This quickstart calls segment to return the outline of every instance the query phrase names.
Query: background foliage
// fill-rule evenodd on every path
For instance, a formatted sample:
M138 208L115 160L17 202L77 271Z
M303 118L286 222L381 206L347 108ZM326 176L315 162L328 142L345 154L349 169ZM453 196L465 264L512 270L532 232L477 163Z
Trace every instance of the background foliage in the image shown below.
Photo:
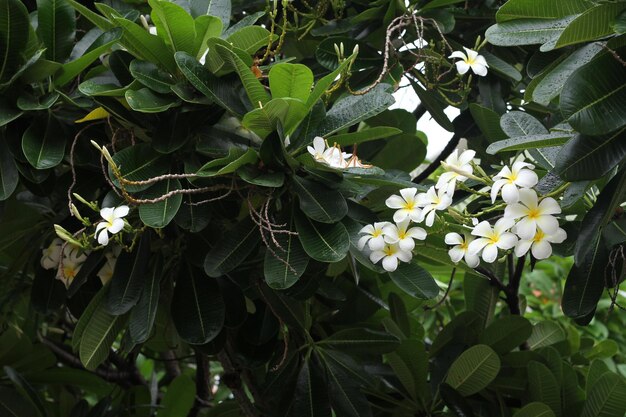
M93 4L71 0L0 0L0 265L1 271L0 414L26 416L409 416L623 416L626 410L625 320L619 286L624 277L626 141L625 1L487 0L374 1L340 0L278 2L209 0L108 0ZM355 249L360 226L389 215L383 201L402 187L426 189L439 165L438 158L414 179L409 173L424 162L427 137L414 126L426 112L454 135L441 160L465 137L489 175L522 151L537 164L542 195L561 190L569 239L555 249L558 255L507 275L503 262L477 270L450 263L443 240L446 228L436 223L412 262L387 275ZM86 248L86 259L67 287L39 264L42 252L55 239L55 224L60 234ZM337 170L315 163L305 149L317 135L346 147L358 144L358 156L378 168ZM108 250L95 247L93 223L99 220L98 208L131 204L127 228L113 239ZM447 56L462 47L480 48L490 67L487 77L459 77ZM415 111L388 110L403 75L422 101ZM98 277L112 247L122 248L109 282ZM462 111L452 123L442 111L450 104ZM92 140L109 151L115 166L90 144ZM414 46L420 36L430 44L423 50ZM70 201L85 220L70 214ZM505 289L496 286L494 277L508 283ZM462 203L469 194L458 193L455 203Z

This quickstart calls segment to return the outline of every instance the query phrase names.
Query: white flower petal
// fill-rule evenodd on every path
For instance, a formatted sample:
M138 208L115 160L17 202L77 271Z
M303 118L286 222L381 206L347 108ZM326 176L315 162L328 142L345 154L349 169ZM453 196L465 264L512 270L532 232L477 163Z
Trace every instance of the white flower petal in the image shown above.
M471 242L468 246L467 252L473 254L478 254L486 245L490 244L491 240L484 238L478 238Z
M406 189L401 189L399 192L406 202L410 202L414 200L417 192L417 188L404 188Z
M465 60L467 59L467 56L461 51L455 51L447 58L451 59L454 58L459 58Z
M106 229L103 229L97 236L98 243L101 245L105 246L108 244L109 240L108 233Z
M394 272L397 268L398 264L398 260L396 256L386 256L383 260L382 265L385 270L389 272Z
M425 222L426 226L430 227L434 224L435 216L435 210L431 210L428 214L425 219Z
M479 255L467 253L465 255L465 261L469 267L474 268L475 268L479 265L480 261Z
M519 172L515 181L516 184L522 187L529 188L534 186L538 183L538 178L537 174L533 171L525 169Z
M567 234L564 229L558 228L557 231L549 235L547 235L545 239L549 242L559 244L557 243L561 243L567 239Z
M385 252L381 251L375 251L370 254L370 258L371 262L375 264L377 263L386 256Z
M413 256L411 251L405 251L401 250L397 252L396 255L399 260L403 262L410 262Z
M471 68L474 73L479 76L486 76L488 72L487 66L476 62L472 64L471 63Z
M394 213L393 218L394 222L398 223L404 220L405 219L409 216L411 212L409 210L403 209L399 209L401 210L398 210Z
M549 242L544 240L539 242L536 242L532 245L531 250L532 255L537 259L545 259L549 257L552 253L552 248Z
M476 152L473 150L467 150L463 152L462 152L458 159L459 159L459 164L460 166L468 164L472 161L475 156ZM468 167L471 169L471 166Z
M495 234L500 235L511 228L515 223L514 219L504 217L504 218L499 219L495 224L493 229Z
M368 246L370 250L374 251L378 251L383 249L385 245L385 240L383 236L382 235L370 239L368 242Z
M550 234L556 232L559 227L558 221L555 217L548 215L542 215L537 218L536 223L538 227L542 229L545 233Z
M497 179L492 186L491 191L491 198L493 204L496 200L501 188L506 184L507 184L507 180L503 179Z
M551 215L556 214L560 214L561 212L561 208L555 199L548 197L549 198L544 198L539 204L539 208L542 214L547 214Z
M362 236L359 240L357 245L359 249L359 250L363 250L363 249L368 241L371 239L371 236L367 235L366 236Z
M526 216L528 213L528 209L524 205L517 203L512 203L514 204L507 205L505 208L504 216L508 218L515 219Z
M521 257L525 255L527 253L531 246L533 242L532 240L519 240L515 247L514 253L515 252L516 257Z
M123 205L114 209L113 214L114 217L117 218L121 218L126 216L129 212L129 207L125 205Z
M465 253L465 251L458 246L455 246L448 251L450 258L454 263L458 263L464 257Z
M386 206L393 209L399 209L403 208L406 204L405 200L399 196L395 195L391 195L393 196L388 197L385 202Z
M519 192L519 201L529 209L533 209L538 207L538 198L537 194L534 190L530 189L520 189Z
M471 234L475 236L480 236L485 237L490 236L493 230L491 226L488 221L483 221L476 225L472 230Z
M359 234L366 234L364 233L371 235L375 230L374 226L370 224L369 224L365 226L359 231Z
M470 68L470 66L464 61L463 60L455 62L456 67L459 74L464 75Z
M426 230L420 227L411 227L407 232L407 236L408 236L414 239L421 240L425 240L427 236L427 234Z
M498 249L496 245L492 244L487 244L489 245L486 245L482 252L482 257L485 262L489 263L493 263L497 258L498 253Z
M124 227L124 220L117 218L113 220L113 225L107 228L108 230L111 234L115 234L122 230Z
M399 240L398 245L402 252L403 251L409 252L413 250L415 246L415 241L410 238L407 238Z
M463 243L463 238L460 234L453 232L446 234L444 239L446 244L451 245L459 245Z
M107 221L112 221L113 217L114 208L112 207L108 208L103 208L100 210L100 214L103 219Z
M500 249L506 250L510 249L514 247L518 240L516 236L512 233L506 233L502 234L499 239L497 245Z
M523 217L515 226L515 231L518 236L523 239L532 239L535 234L537 225L536 221L527 217Z
M519 191L516 185L507 183L502 188L502 199L508 204L510 204L515 203L519 201Z

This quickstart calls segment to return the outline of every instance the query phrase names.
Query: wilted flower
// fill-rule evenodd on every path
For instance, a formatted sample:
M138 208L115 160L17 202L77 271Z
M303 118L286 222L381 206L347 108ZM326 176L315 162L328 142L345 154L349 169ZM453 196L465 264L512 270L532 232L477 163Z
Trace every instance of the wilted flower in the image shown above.
M491 195L492 203L494 203L500 190L502 190L502 199L509 204L516 203L519 199L519 188L530 188L536 185L538 181L537 174L533 171L534 165L522 161L518 161L513 164L511 168L504 166L500 172L494 176L494 183L491 190Z
M507 218L502 218L497 221L493 227L486 221L482 221L472 230L471 234L479 237L470 243L468 248L469 252L476 255L482 251L482 257L485 262L491 263L496 260L498 253L498 249L508 250L514 247L517 242L517 237L508 231L514 224L514 220Z
M530 249L533 257L539 260L548 258L552 253L551 243L561 243L568 237L564 229L558 228L553 233L545 233L541 228L537 228L535 235L529 239L523 239L519 241L515 247L515 255L520 257L526 254Z
M122 218L126 216L129 212L129 206L123 205L116 208L104 208L100 210L100 215L105 220L97 224L95 236L99 244L106 246L109 241L109 237L108 233L115 234L122 230L124 226L124 221Z
M477 52L468 48L464 47L466 54L461 51L454 51L449 57L450 59L455 58L461 59L455 63L458 72L462 75L467 73L470 68L476 75L483 76L487 75L489 65L487 63L484 57Z
M389 244L398 244L399 248L404 251L412 251L415 246L415 243L414 239L420 240L424 240L427 235L426 231L420 227L415 227L409 228L411 219L407 217L402 221L396 224L388 223L383 229L385 242Z
M60 280L68 287L76 276L80 270L87 257L87 253L81 251L79 248L69 243L64 246L62 259L57 265L59 268L57 272L56 278Z
M394 213L393 220L398 223L408 218L414 221L419 221L421 212L416 198L417 188L406 188L399 191L402 196L393 195L386 199L386 206L397 211Z
M383 228L391 223L388 222L377 222L372 225L367 225L360 230L358 234L366 234L359 239L358 244L359 249L362 251L366 244L367 244L370 250L374 251L377 250L382 250L385 244Z
M524 239L529 239L533 237L537 229L539 228L546 232L551 233L557 230L559 225L558 220L552 215L561 213L561 209L558 203L552 197L545 198L538 202L538 197L536 192L531 189L523 189L519 191L519 202L509 205L505 208L504 217L515 219L521 218L514 228L515 233Z
M398 265L398 261L406 262L410 262L413 254L409 251L405 251L400 248L398 244L386 244L382 250L373 251L370 255L370 260L374 263L378 263L382 258L382 265L385 270L389 272L392 272L396 270Z
M470 236L466 235L462 236L460 234L452 232L445 235L445 243L449 245L455 245L447 252L454 263L457 263L464 258L469 267L474 268L478 266L480 261L479 257L477 254L469 252L469 245L474 239Z

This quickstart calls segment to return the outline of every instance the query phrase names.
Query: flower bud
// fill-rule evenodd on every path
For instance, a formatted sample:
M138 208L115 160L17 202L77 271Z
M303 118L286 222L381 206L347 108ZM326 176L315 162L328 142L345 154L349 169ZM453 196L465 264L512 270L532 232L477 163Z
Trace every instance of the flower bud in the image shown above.
M78 247L83 247L83 245L72 236L73 235L61 226L55 223L54 228L56 233L59 238Z

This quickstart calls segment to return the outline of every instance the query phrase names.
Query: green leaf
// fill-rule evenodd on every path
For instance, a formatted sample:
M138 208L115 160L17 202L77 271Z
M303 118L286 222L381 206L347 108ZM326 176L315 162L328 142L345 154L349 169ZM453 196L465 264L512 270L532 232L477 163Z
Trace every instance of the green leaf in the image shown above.
M266 92L264 87L252 72L249 66L248 67L236 53L220 44L217 44L215 48L222 55L225 60L238 74L243 84L244 88L251 103L254 108L260 107L260 105L265 105L270 99L270 95Z
M169 160L154 150L149 144L141 143L124 149L114 154L112 158L120 170L122 178L129 181L140 181L149 179L166 173L169 168ZM151 186L149 185L125 185L126 190L132 192L142 191ZM109 176L114 184L119 188L119 183L109 168Z
M225 316L225 304L216 281L208 277L187 262L182 262L174 291L171 307L172 320L181 338L191 344L201 345L210 342L219 334L224 324Z
M196 233L202 231L209 223L211 219L211 210L207 204L197 204L206 199L201 196L194 196L192 193L187 195L183 196L183 202L174 220L178 226L191 232Z
M427 10L437 8L441 8L439 7L460 3L464 1L462 0L432 0L424 5L421 9L422 10Z
M244 51L249 55L254 55L261 47L269 45L270 35L273 41L277 39L277 34L272 36L268 30L260 26L247 26L233 33L227 37L226 41L230 43L233 47L238 48ZM286 64L277 64L281 66Z
M545 404L540 402L533 402L528 404L516 412L512 417L555 417L555 415L551 408Z
M125 98L131 109L144 113L154 113L163 112L169 109L169 108L177 106L179 102L176 98L170 95L168 96L159 95L148 88L142 88L137 90L126 90L125 94Z
M119 315L127 313L138 301L145 283L146 271L150 255L150 232L144 232L140 240L138 247L132 252L122 252L117 259L112 277L108 286L109 288L104 305L107 312L113 315Z
M356 72L361 70L382 67L383 63L382 57L375 48L371 47L368 43L362 42L352 37L340 36L324 38L317 46L315 50L315 57L320 64L325 68L332 71L340 66L335 48L335 45L340 48L343 43L344 51L344 55L354 53L354 49L358 44L359 50L354 59L350 67Z
M15 161L8 148L6 141L4 130L0 130L0 202L8 199L15 190L19 181L19 175Z
M311 135L310 140L315 136L321 136L325 137L376 115L385 110L395 102L393 96L387 92L389 86L385 84L379 84L371 91L363 95L350 95L336 102L331 109L327 112L326 117L320 125L316 128L315 133Z
M498 319L488 326L480 337L478 342L489 346L499 354L504 354L523 344L531 336L533 328L529 321L522 317L518 316L506 316Z
M284 98L276 98L271 100L261 108L257 108L247 113L242 120L242 126L247 129L251 130L263 139L276 130L279 122L282 122L283 127L286 134L291 133L296 126L300 123L305 116L307 112L305 105L298 99Z
M105 18L98 14L92 11L92 10L75 0L66 0L72 7L93 24L97 27L104 31L108 31L115 27L115 25Z
M568 181L591 180L599 178L603 176L609 172L620 163L626 154L626 125L621 129L613 133L602 136L591 136L580 134L577 135L566 144L561 149L557 156L555 169L561 178Z
M196 386L192 379L186 375L179 375L168 385L167 390L162 399L156 415L158 417L178 417L188 415L194 405L196 394Z
M532 401L542 402L550 407L556 416L561 416L561 400L560 389L557 380L548 367L541 363L536 361L530 361L528 365L528 378L529 396Z
M388 137L395 136L403 132L399 129L394 127L378 126L376 127L367 128L356 132L335 135L328 138L329 143L335 143L341 146L346 146L363 143L379 139L383 139Z
M585 42L601 38L614 33L613 29L611 25L616 16L626 8L626 4L622 3L605 3L593 7L587 10L578 16L568 25L559 38L556 44L556 48L562 47L578 43Z
M72 347L73 351L78 351L79 349L82 338L92 316L102 303L108 290L108 287L102 287L93 297L81 315L74 329L72 336Z
M544 134L548 134L548 131L541 122L531 115L525 112L519 111L512 111L502 115L500 122L500 126L507 136L512 138L522 136Z
M561 112L571 126L581 133L591 135L600 135L612 132L626 125L626 109L623 105L626 100L626 73L622 64L609 53L604 53L587 64L581 67L572 74L563 87L560 99ZM626 52L626 48L622 48L617 51L620 55Z
M129 329L131 340L137 344L145 342L149 337L153 328L159 303L160 289L160 281L163 275L163 263L160 257L154 264L150 273L146 280L139 299L136 305L132 310L129 317Z
M489 141L495 141L503 139L507 136L500 126L500 116L493 110L475 103L471 103L469 107L472 117L482 132Z
M626 384L621 376L614 373L605 373L592 387L582 410L581 417L622 417L626 412Z
M563 311L566 315L573 318L582 319L592 314L595 310L598 302L604 290L604 277L609 258L608 252L599 233L593 237L591 241L586 241L587 249L585 256L570 269L564 288L561 302Z
M295 219L296 229L298 233L298 237L306 253L312 258L321 262L337 262L343 259L346 255L350 246L350 241L348 232L341 223L329 224L315 222L301 213L297 213Z
M38 411L29 401L24 398L16 391L7 387L0 387L0 415L11 417L32 416L37 415Z
M258 153L252 148L244 149L246 150L236 147L232 147L226 157L213 160L202 166L196 173L199 177L208 177L227 174L234 172L238 169L247 164L255 164L258 160Z
M565 340L565 335L561 327L554 322L548 321L543 321L536 324L533 328L532 334L528 340L528 343L531 350L534 350L538 348L552 345L561 341Z
M500 23L508 20L525 19L548 19L548 20L561 18L566 16L578 14L583 12L590 7L590 3L586 0L563 0L542 2L541 7L537 7L537 3L533 0L509 0L499 8L496 14L496 20Z
M225 232L225 236L208 252L204 261L204 269L207 275L211 277L219 277L231 271L244 261L257 247L261 239L259 231L259 226L253 222L249 217L241 221L232 229Z
M8 104L5 97L0 97L0 127L4 126L20 117L24 113L20 109L16 108L15 103Z
M512 138L498 141L491 144L487 147L486 152L491 155L501 152L547 147L552 147L562 145L566 143L573 138L571 134L563 132L553 132L555 133L530 135L526 136Z
M183 52L177 52L175 55L176 63L183 74L187 79L196 89L219 105L219 106L236 115L241 115L247 112L239 100L235 101L232 88L221 80L214 76L208 69L203 66L193 57Z
M338 416L355 417L372 417L372 411L366 398L359 388L354 378L335 361L332 358L329 353L324 351L322 358L326 366L326 372L329 389L330 402L333 410Z
M2 45L2 51L0 54L0 82L10 79L15 71L18 69L23 60L21 53L27 44L29 33L29 21L28 12L22 1L18 0L0 0L0 9L2 12L0 15L0 45Z
M331 417L331 410L328 396L327 383L325 379L324 371L321 367L314 353L302 366L298 375L293 407L296 415L303 417Z
M428 356L425 350L424 343L420 340L415 340L409 339L403 341L399 347L393 352L386 354L385 358L409 395L413 399L427 403L431 395L428 383Z
M36 269L31 291L31 297L30 302L34 309L40 313L45 314L53 313L62 306L66 298L66 290L64 284L55 277L56 269L46 270L39 266Z
M87 370L95 370L100 364L106 360L109 355L109 351L118 334L125 327L126 321L126 316L116 316L109 314L106 310L103 302L99 302L96 306L85 327L80 338L79 356L82 363Z
M445 380L445 382L464 396L469 396L478 392L487 387L495 378L499 372L500 368L500 360L497 354L488 346L479 344L472 347L463 352L451 365Z
M522 45L543 44L540 49L545 52L553 49L556 42L563 31L572 20L574 20L575 16L569 16L554 20L534 19L525 19L506 21L489 27L485 34L486 39L493 45L502 46L515 46Z
M48 417L42 400L33 387L23 376L10 366L4 366L3 368L4 372L13 384L22 397L28 400L31 405L35 408L36 412L39 417Z
M425 269L415 263L400 263L396 271L388 273L392 280L398 287L408 294L419 299L431 299L436 297L439 293L439 288L436 282L430 273Z
M75 12L71 5L65 0L37 0L37 12L38 20L37 33L42 41L46 48L45 57L50 60L63 63L69 56L72 50L75 38L76 26Z
M45 169L57 166L63 159L65 152L66 140L63 128L59 121L49 112L46 119L40 118L35 119L31 125L27 128L22 137L22 149L27 160L35 169Z
M208 47L207 42L209 38L219 37L222 31L223 27L221 20L213 16L203 15L197 17L194 21L196 36L192 53L191 55L195 56L197 60L201 59L207 51Z
M307 66L300 64L281 63L271 67L269 75L270 90L273 98L296 98L306 102L309 97L313 83L313 73Z
M168 1L156 0L147 0L152 9L151 14L151 18L157 29L157 33L172 50L173 52L184 51L191 54L196 52L195 47L196 33L194 20L184 9L177 4Z
M141 204L139 207L139 215L143 223L149 227L158 228L162 228L168 225L173 219L181 206L182 198L182 194L176 194L164 200L154 203ZM152 199L159 198L182 188L179 180L175 179L169 179L155 184L141 194L141 199Z
M318 342L317 345L334 349L351 351L355 353L355 350L358 349L358 354L380 355L394 351L399 346L400 342L396 337L390 334L365 328L354 328L341 330Z
M231 0L189 0L191 14L195 17L203 15L209 15L217 17L222 21L224 29L225 28L229 27L232 6L231 5Z
M437 93L425 89L419 84L411 79L409 79L414 90L420 100L420 104L424 106L430 115L441 127L450 132L454 132L454 126L444 111L445 107L436 97Z
M171 87L174 83L173 77L168 73L162 70L152 63L147 61L133 60L130 65L129 69L132 76L143 85L158 93L167 94L171 92Z
M603 49L600 43L594 43L582 47L566 57L563 61L558 62L556 66L543 75L538 83L532 91L532 95L533 101L546 106L555 98L559 96L565 84L573 72L589 62Z
M491 323L494 317L496 306L499 299L499 290L495 288L487 279L473 273L466 273L464 279L464 283L463 287L465 300L466 310L477 314L481 319L482 324L481 329L485 327ZM444 256L449 256L446 252ZM422 247L419 252L422 253Z
M324 223L334 223L340 220L347 214L348 210L347 204L344 197L337 191L329 188L319 183L301 177L293 176L293 190L298 196L300 209L310 218L316 221Z
M516 82L520 82L522 79L522 74L512 65L495 55L483 50L481 53L485 58L491 70Z
M264 278L269 287L276 290L283 290L289 288L296 283L305 271L309 262L309 258L303 248L301 243L294 231L293 220L293 216L290 220L289 229L290 233L278 233L275 237L280 247L276 246L274 242L270 242L270 246L265 253L264 264Z
M138 58L158 64L172 73L176 73L176 64L170 51L162 40L157 36L151 35L142 27L126 19L118 17L112 18L116 24L124 29L123 44L129 52Z
M121 28L115 28L110 31L104 33L97 38L90 46L81 57L68 63L64 64L60 72L55 79L55 85L58 87L62 87L73 79L96 60L112 46L120 40L123 32Z
M422 163L426 156L426 137L421 131L414 133L405 133L387 140L383 148L377 152L375 156L371 159L371 163L377 168L381 168L387 170L401 170L405 172L410 172ZM364 172L371 171L371 174L375 174L371 167Z

